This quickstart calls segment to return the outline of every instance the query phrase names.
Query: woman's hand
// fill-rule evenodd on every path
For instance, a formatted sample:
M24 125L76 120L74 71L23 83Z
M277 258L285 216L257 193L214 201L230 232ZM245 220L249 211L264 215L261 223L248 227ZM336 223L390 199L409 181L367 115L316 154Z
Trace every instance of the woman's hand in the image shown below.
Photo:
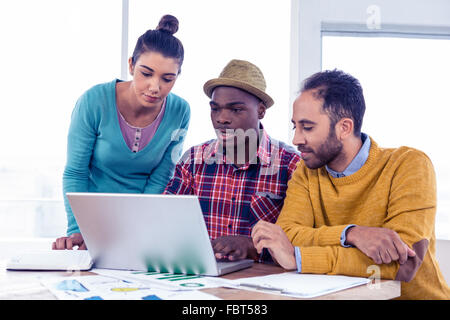
M64 250L66 249L71 250L75 247L73 246L78 246L78 250L87 250L87 248L82 236L81 233L74 233L67 237L62 237L58 238L53 242L52 247L53 250Z

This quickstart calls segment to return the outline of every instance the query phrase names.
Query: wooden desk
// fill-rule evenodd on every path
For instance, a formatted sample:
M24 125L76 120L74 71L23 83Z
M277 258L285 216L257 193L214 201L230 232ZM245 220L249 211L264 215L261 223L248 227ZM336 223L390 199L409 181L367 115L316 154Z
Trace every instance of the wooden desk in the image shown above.
M62 277L75 275L70 272L26 271L11 271L5 270L5 261L0 261L0 299L8 300L52 300L56 299L45 287L40 284L40 279L47 277L51 277L58 276ZM379 288L371 288L367 285L360 286L315 298L319 300L371 300L375 299L380 300L391 299L400 296L400 283L392 280L382 280L379 284ZM299 300L295 298L273 294L236 289L222 288L213 288L201 290L225 300ZM284 270L277 266L256 263L250 268L223 276L227 279L236 279L240 278L265 275L284 272ZM81 275L88 275L94 273L88 272L81 272Z

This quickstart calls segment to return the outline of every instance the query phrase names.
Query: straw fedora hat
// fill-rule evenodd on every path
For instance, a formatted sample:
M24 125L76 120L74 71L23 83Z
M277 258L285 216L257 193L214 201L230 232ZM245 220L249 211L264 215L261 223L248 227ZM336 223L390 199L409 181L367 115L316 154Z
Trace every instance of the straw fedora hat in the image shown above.
M234 59L227 64L221 73L218 78L209 80L205 83L203 88L206 95L211 98L214 89L219 86L227 86L239 88L259 98L266 106L268 108L274 104L273 99L265 92L266 88L266 83L263 75L260 69L253 64L247 61Z

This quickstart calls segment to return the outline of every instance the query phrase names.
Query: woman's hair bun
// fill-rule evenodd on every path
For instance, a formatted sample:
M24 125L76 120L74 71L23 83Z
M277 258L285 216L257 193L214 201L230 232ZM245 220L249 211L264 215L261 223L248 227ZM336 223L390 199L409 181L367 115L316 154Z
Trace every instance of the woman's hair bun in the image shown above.
M178 30L179 22L177 18L171 15L164 15L160 20L156 30L164 31L169 33L172 34L176 33Z

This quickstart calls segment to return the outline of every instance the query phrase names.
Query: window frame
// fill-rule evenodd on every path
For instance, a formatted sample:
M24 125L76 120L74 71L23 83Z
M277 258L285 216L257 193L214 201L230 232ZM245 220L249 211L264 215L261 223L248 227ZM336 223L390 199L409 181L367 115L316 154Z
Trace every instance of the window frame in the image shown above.
M290 106L297 96L303 80L322 69L322 35L382 36L433 38L450 38L450 2L443 0L428 1L424 0L399 0L395 1L385 0L343 0L339 1L327 0L291 0L291 45ZM369 9L373 6L379 7L379 28L368 28L368 20L373 14ZM289 138L292 141L293 133L290 129ZM292 110L290 110L288 122L292 116ZM407 10L407 14L403 13Z

